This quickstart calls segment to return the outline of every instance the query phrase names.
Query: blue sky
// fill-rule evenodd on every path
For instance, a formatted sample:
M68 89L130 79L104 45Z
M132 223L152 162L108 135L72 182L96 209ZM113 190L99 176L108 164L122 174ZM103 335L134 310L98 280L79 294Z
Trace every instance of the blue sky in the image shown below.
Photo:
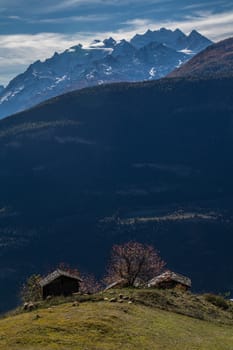
M17 74L24 71L27 66L37 59L44 59L52 55L56 51L60 52L67 48L80 42L86 44L97 38L102 39L111 35L118 39L131 37L136 33L142 33L149 29L153 30L163 27L174 29L178 27L188 34L193 28L215 41L233 36L233 0L205 0L201 1L181 0L43 0L0 0L0 83L5 84Z

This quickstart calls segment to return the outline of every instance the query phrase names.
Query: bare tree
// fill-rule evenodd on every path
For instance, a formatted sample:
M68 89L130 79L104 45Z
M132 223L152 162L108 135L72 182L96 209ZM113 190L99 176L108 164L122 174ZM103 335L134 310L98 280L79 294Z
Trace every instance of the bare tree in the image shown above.
M112 249L111 259L110 262L105 279L105 282L110 283L120 280L125 281L125 285L130 286L134 286L137 280L145 282L159 274L164 268L166 264L161 258L158 251L152 246L136 242L131 241L121 245L114 245Z
M103 287L101 283L97 280L93 274L82 274L81 277L82 281L80 285L80 291L81 293L94 294L99 292L102 288Z
M63 271L67 272L78 277L80 277L80 273L78 269L76 268L72 268L68 263L62 262L57 266L57 269L59 269Z

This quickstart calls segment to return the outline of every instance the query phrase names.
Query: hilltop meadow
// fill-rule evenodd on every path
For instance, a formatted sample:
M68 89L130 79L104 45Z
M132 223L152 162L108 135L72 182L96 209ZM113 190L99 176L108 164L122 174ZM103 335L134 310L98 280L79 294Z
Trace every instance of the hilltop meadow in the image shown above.
M146 350L150 349L159 350L231 350L233 342L233 304L220 297L205 295L196 295L178 290L140 289L122 289L120 290L111 290L94 295L79 295L68 298L54 298L48 301L42 301L36 310L29 312L22 311L22 307L13 311L0 320L0 350L78 350L114 350L121 349L132 350L139 349Z

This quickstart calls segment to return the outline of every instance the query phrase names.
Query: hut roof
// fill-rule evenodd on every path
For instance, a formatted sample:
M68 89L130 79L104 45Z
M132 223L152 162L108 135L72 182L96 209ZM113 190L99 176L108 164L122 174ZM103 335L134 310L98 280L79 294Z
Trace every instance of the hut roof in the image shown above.
M105 291L106 291L113 288L117 287L121 287L127 284L126 280L124 279L120 279L108 285L105 289Z
M175 281L176 282L191 288L191 279L187 277L177 273L171 271L167 271L162 274L152 279L148 282L148 287L154 287L158 285L163 282Z
M75 274L71 274L73 273L69 272L59 269L58 269L53 272L45 277L46 278L41 279L39 283L41 287L43 287L47 285L56 279L61 276L64 276L69 278L76 279L76 280L81 282L82 281L80 277L79 277Z

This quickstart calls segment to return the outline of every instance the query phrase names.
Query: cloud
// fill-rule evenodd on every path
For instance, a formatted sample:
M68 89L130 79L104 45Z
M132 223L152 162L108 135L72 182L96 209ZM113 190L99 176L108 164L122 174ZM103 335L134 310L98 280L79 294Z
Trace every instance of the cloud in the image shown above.
M206 1L194 3L189 4L184 6L183 9L186 10L191 10L207 8L212 8L212 10L214 6L222 6L224 7L230 4L229 3L227 0L217 0L215 1L211 0L211 2L206 2Z
M112 6L120 6L124 5L125 6L129 6L130 4L134 5L136 3L141 3L141 0L60 0L50 6L47 6L44 10L44 12L51 12L58 11L75 7L82 5L93 5ZM171 2L173 0L144 0L146 4L154 4L167 2Z
M213 40L220 40L229 36L233 36L233 29L232 25L233 21L233 11L215 14L205 11L201 12L198 12L198 16L186 16L183 21L175 21L171 23L169 27L174 28L178 27L186 32L194 28L202 33L202 34L207 36Z
M77 34L73 35L66 35L54 33L41 33L34 35L27 34L9 35L0 35L0 40L1 44L0 49L0 78L1 76L0 84L6 84L17 74L24 71L28 66L30 64L39 59L43 60L51 56L55 51L60 52L80 42L84 43L89 43L94 33Z
M233 21L233 11L226 12L215 14L209 11L199 11L194 15L190 16L186 15L180 20L170 20L154 21L150 19L137 19L129 20L123 23L130 29L130 32L141 32L145 31L149 28L155 28L166 27L172 29L180 28L182 30L186 33L188 33L193 29L200 31L204 35L215 41L220 40L229 36L233 36L233 29L232 25Z
M233 11L224 12L219 14L215 14L208 11L198 11L197 15L186 16L181 19L176 21L160 20L160 21L149 18L136 18L119 23L119 29L114 31L100 31L97 33L93 25L93 30L71 34L51 33L28 34L0 35L0 40L1 44L0 49L0 84L6 83L17 74L24 71L29 64L39 59L43 60L51 56L55 51L60 52L70 47L79 43L87 45L94 39L102 39L111 36L118 40L124 38L129 39L137 33L143 33L149 28L153 30L163 27L174 29L179 28L188 34L192 29L196 29L211 39L216 41L233 35L233 30L232 26L233 20ZM73 21L81 21L85 19L81 16L73 16ZM98 20L98 16L89 16L89 21ZM59 19L64 24L68 18L64 17Z
M21 17L20 16L12 15L11 16L7 16L7 18L17 20L21 20Z
M26 20L30 23L35 23L54 24L62 24L74 22L86 22L84 23L93 22L97 22L107 20L109 20L109 15L88 15L86 16L69 16L65 17L49 18L44 18L32 20L33 19L30 19Z
M46 0L46 6L43 2L32 0L0 0L0 6L5 10L11 11L13 9L19 11L22 15L22 13L41 14L46 14L77 9L81 7L96 8L97 6L106 7L122 7L135 6L135 4L142 4L141 0ZM168 2L172 2L172 0L144 0L143 6L151 5L161 3Z

